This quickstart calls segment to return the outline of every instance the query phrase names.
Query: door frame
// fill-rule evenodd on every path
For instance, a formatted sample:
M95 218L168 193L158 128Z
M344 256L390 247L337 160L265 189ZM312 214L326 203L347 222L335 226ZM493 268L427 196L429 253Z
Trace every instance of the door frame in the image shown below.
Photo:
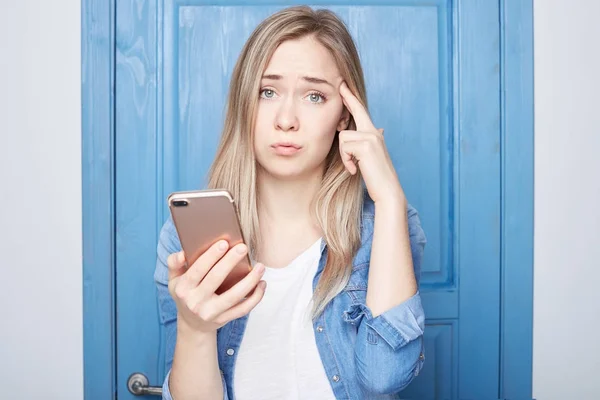
M115 0L81 0L82 144L83 324L83 351L84 393L85 399L116 399L115 252L115 165L114 154L115 132ZM500 380L498 398L532 398L533 294L534 150L533 41L533 0L498 0L500 8L500 67L501 101L501 214L501 263ZM281 0L281 4L291 3Z
M115 234L114 145L115 133L114 124L115 104L114 100L115 44L115 10L116 0L81 0L81 57L82 169L83 305L83 361L84 395L85 400L116 399L115 280Z

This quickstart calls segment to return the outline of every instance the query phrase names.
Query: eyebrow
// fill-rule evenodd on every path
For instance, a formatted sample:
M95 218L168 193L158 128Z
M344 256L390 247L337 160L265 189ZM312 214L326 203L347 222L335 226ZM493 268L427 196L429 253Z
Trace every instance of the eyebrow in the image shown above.
M303 80L310 83L319 84L326 84L332 87L333 87L333 85L325 79L321 78L305 76L303 76L302 79ZM262 79L275 80L280 80L284 78L280 75L274 74L270 74L266 75L263 75Z

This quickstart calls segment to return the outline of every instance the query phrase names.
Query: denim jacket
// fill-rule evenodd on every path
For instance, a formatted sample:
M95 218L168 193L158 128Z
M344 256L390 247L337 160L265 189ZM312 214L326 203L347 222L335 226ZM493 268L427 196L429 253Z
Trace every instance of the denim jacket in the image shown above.
M405 388L421 370L424 362L423 334L425 318L419 292L402 303L375 317L366 305L367 282L374 225L375 205L365 193L361 231L361 245L353 261L353 269L347 286L328 305L324 311L313 324L318 351L336 399L358 399L362 400L399 399L398 392ZM168 218L160 233L157 262L154 278L158 288L159 314L166 333L166 368L168 372L163 384L163 399L171 400L169 378L175 348L177 309L168 291L168 275L167 256L182 249L172 219ZM225 325L217 331L218 361L223 382L224 399L234 399L233 382L236 359L248 318L244 316ZM422 258L426 240L416 209L408 205L408 223L415 276L419 282ZM322 241L319 265L313 281L313 292L326 263L327 245Z

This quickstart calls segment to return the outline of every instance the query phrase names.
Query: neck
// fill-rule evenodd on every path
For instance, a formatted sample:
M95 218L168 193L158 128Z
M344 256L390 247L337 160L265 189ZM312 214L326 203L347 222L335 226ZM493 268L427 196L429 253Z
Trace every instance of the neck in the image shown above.
M258 191L260 200L258 206L259 219L262 233L279 231L278 227L284 227L296 229L316 229L316 222L311 212L311 205L321 185L322 175L318 173L292 179L282 180L262 170L258 173Z

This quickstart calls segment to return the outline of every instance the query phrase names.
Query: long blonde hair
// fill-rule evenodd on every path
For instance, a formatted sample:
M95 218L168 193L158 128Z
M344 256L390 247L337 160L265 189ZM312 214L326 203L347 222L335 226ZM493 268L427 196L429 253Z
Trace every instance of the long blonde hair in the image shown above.
M309 35L330 51L344 80L358 99L367 107L366 91L359 56L352 38L343 22L330 10L314 10L306 6L296 6L284 9L268 17L254 30L242 50L233 71L229 89L224 126L216 156L209 172L208 187L213 188L224 188L230 191L236 201L243 233L251 251L259 246L261 240L260 236L257 204L259 195L256 191L257 169L253 146L254 132L261 78L273 53L282 42L302 38ZM316 196L312 211L323 233L327 249L327 262L313 296L312 317L316 318L333 298L343 290L351 275L353 258L360 245L361 215L363 203L363 188L360 173L350 175L343 165L338 149L337 134L328 156L321 187ZM351 115L348 129L356 129Z

